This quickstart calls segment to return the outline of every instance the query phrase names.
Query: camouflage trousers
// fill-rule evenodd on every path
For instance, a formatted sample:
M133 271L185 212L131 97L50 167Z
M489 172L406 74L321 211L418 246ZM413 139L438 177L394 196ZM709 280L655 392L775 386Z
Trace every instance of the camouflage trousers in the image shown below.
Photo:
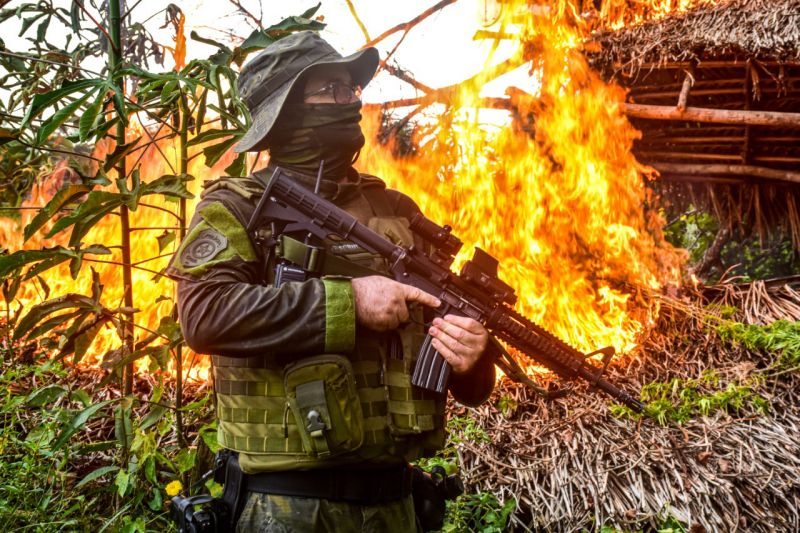
M329 532L344 533L354 532L369 533L421 533L414 511L413 500L411 496L387 504L362 506L345 502L336 502L321 499L250 493L247 499L236 528L237 533L325 533Z

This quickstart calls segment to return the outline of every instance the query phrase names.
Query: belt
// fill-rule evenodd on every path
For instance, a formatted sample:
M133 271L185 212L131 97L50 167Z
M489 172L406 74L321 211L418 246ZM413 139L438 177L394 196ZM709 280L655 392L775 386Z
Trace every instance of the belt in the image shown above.
M411 494L412 468L407 465L390 468L356 469L328 469L304 471L273 472L245 475L244 488L251 492L290 496L324 499L334 501L343 501L356 504L371 505L399 500Z

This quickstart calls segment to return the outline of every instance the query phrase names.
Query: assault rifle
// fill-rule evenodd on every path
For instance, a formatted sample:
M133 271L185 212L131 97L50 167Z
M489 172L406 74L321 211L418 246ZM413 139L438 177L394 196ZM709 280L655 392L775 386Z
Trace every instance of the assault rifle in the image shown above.
M278 167L271 177L251 219L255 221L263 216L279 229L277 233L305 233L322 240L333 234L385 258L396 280L418 288L437 297L442 303L435 311L438 316L453 314L470 317L482 323L493 337L492 341L501 354L495 362L510 378L533 384L519 366L497 340L503 341L567 380L580 378L637 412L642 412L643 405L630 395L602 377L615 351L612 346L587 354L582 353L512 309L517 300L513 289L497 277L498 260L476 247L473 258L463 266L460 275L449 269L463 243L452 234L450 226L439 226L419 213L414 214L410 221L410 229L433 245L433 252L427 254L413 246L407 248L393 243L356 220L353 216L299 184ZM423 344L412 377L412 385L442 393L446 391L451 366L432 346L429 334ZM603 354L601 366L592 365L587 359L598 354Z

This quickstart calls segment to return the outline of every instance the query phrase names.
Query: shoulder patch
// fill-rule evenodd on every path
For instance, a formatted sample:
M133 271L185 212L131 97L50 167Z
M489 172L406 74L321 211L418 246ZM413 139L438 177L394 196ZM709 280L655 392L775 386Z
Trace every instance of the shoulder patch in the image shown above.
M221 233L213 228L209 228L201 231L183 250L180 257L181 262L184 267L192 268L203 264L211 260L228 247L228 239Z

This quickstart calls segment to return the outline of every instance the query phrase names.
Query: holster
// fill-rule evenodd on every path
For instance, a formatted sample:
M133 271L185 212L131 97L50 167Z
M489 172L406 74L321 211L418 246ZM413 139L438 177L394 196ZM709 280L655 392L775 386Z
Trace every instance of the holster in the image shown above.
M244 490L244 475L239 465L238 458L238 453L223 448L217 455L215 465L214 480L223 484L223 493L221 499L230 511L230 532L235 531L236 524L241 514L245 502L246 494Z
M447 475L445 470L439 466L434 467L430 474L414 465L412 479L412 495L414 503L415 513L424 531L435 531L442 528L446 512L446 500L453 500L464 492L463 481L456 475Z

